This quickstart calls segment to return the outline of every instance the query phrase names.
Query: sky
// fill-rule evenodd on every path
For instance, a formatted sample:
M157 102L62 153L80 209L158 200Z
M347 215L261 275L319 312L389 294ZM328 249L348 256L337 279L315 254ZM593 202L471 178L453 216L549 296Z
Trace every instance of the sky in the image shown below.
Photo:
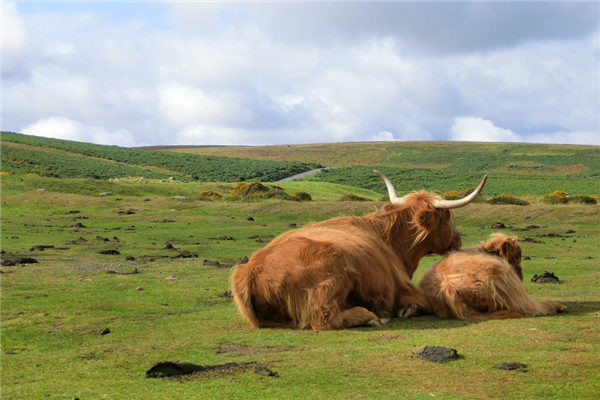
M406 141L421 140L515 142L600 145L600 2L503 1L499 2L253 2L39 2L2 0L2 130L41 136L121 146L172 145L255 145L366 141Z

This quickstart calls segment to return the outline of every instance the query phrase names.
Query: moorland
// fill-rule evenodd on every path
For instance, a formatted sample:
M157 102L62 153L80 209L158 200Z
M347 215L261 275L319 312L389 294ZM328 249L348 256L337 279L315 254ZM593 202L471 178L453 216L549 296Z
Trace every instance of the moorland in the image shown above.
M2 133L1 369L2 399L63 398L67 399L318 398L526 398L593 399L600 391L600 305L599 230L600 148L595 146L451 143L355 143L291 146L128 149ZM484 240L494 231L518 236L523 250L524 289L537 300L558 300L569 307L564 315L478 322L441 319L431 316L392 320L382 327L320 332L280 329L252 329L238 316L228 288L232 267L282 232L336 216L368 214L385 204L385 186L371 170L379 168L391 177L400 193L419 189L436 190L444 197L472 188L485 172L490 176L481 200L455 212L455 222L467 247ZM146 371L162 361L178 361L213 367L189 376L163 379L145 378ZM426 345L456 348L460 359L442 364L421 360L415 354ZM299 181L278 183L282 177L322 166L330 168ZM551 271L563 281L559 285L530 282L532 275ZM526 363L526 372L499 370L493 366L503 362ZM430 255L422 260L414 278L416 282L439 257ZM525 201L525 205L489 202L503 194Z

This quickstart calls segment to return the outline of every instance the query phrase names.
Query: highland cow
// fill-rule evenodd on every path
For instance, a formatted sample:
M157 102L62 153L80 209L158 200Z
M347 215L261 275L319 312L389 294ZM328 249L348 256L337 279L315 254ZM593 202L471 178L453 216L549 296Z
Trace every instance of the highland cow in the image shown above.
M413 284L411 279L420 259L430 253L443 254L461 246L461 236L453 224L451 209L467 205L477 197L485 183L486 176L474 192L460 200L443 200L428 192L418 192L399 198L392 184L383 174L375 171L381 175L387 186L391 204L386 205L379 211L363 217L343 217L312 224L297 230L286 232L252 255L247 263L236 266L232 278L232 292L240 314L253 327L283 327L319 330L347 328L355 326L379 326L388 320L377 316L392 316L409 317L429 310L428 301L422 292Z
M489 240L472 249L460 250L449 255L430 269L420 281L419 286L428 299L433 313L442 318L455 318L465 320L480 320L528 317L560 313L566 310L566 306L554 301L538 302L528 296L522 284L521 249L515 237L495 233Z

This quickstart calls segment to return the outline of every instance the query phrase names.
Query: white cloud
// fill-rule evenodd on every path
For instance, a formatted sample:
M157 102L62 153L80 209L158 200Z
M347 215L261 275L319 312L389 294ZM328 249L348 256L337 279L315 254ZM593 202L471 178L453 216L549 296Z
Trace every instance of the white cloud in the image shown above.
M561 131L533 133L525 135L516 133L509 129L501 128L494 125L491 121L476 117L456 117L449 131L449 139L455 141L496 142L517 142L540 143L574 144L589 145L600 145L600 133L594 132Z
M396 141L397 139L395 138L393 133L388 131L381 131L377 134L371 136L371 140L374 141Z
M84 125L78 121L63 117L49 117L38 121L21 129L20 132L30 135L61 139L67 140L89 142L99 144L103 144L127 146L134 146L135 142L130 132L123 129L111 132L99 127L89 127Z
M450 129L450 140L459 141L492 142L516 142L521 141L520 136L510 130L497 127L490 121L477 117L458 117L454 119L453 124Z
M600 127L597 111L600 107L597 45L600 30L592 31L584 10L595 5L543 8L548 21L556 21L553 30L542 24L528 27L529 18L506 5L436 4L302 3L294 5L230 3L160 5L170 9L171 23L153 24L145 12L133 12L143 4L130 5L125 16L117 2L94 13L96 3L75 6L65 3L52 12L21 12L12 2L11 20L21 21L21 50L13 55L11 70L3 70L3 129L17 130L62 116L86 128L71 130L83 140L114 140L118 143L152 144L191 143L265 144L371 140L443 140L449 138L523 141L546 140L592 142ZM494 23L496 36L471 37L479 21ZM541 8L514 5L523 12ZM461 16L468 24L456 24L453 16ZM405 26L394 22L402 9L401 21L408 21ZM434 19L440 29L429 29ZM111 6L118 18L110 18ZM154 9L154 17L166 17Z
M1 7L0 19L2 27L1 27L2 71L7 71L15 67L18 63L18 58L21 53L25 51L25 47L28 41L28 37L25 25L16 7L15 3L2 1Z

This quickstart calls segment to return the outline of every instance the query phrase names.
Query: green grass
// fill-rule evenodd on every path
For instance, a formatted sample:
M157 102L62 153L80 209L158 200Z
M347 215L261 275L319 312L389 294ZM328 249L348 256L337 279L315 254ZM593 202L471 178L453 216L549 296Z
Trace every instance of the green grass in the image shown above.
M526 231L504 230L520 237L524 255L532 259L523 261L526 291L539 300L558 300L570 307L565 315L475 323L424 316L407 320L394 319L382 328L364 328L327 332L249 328L237 313L232 300L218 296L227 290L231 269L203 266L204 258L230 264L264 245L256 237L266 240L289 229L290 223L303 224L343 215L365 215L383 202L339 202L339 197L348 191L377 201L381 194L323 182L291 182L280 185L289 193L305 189L315 200L307 202L268 200L247 202L227 200L200 201L193 197L202 190L214 189L225 194L233 184L74 180L36 177L6 176L2 180L2 250L35 257L40 263L1 268L1 358L2 399L75 398L181 399L194 398L344 399L351 398L527 398L592 399L600 390L600 339L598 335L600 300L597 291L600 280L598 245L600 206L577 204L490 205L480 202L456 211L456 223L463 235L464 246L472 245L489 237L492 223L500 221L514 229L536 224L540 227ZM280 373L278 378L256 375L251 368L222 374L202 374L180 379L145 379L143 373L159 361L176 360L206 365L234 362L256 362ZM425 345L442 345L455 348L465 358L446 364L435 364L420 360L414 354ZM566 282L560 285L542 285L528 282L532 275L549 270ZM493 364L516 361L528 364L528 373L492 369ZM438 257L425 257L416 273L416 281ZM198 253L198 258L171 258L182 250ZM121 255L99 255L99 250L117 248ZM32 245L55 245L44 251L30 251ZM137 267L139 274L110 274L106 271L130 272ZM113 196L99 197L98 192L112 191ZM218 240L225 235L233 236L236 240ZM173 195L187 195L186 199L173 199ZM172 243L174 250L165 249L165 243ZM111 334L98 335L106 327ZM133 208L134 214L118 213ZM79 221L86 227L72 227ZM527 237L543 243L528 242Z

